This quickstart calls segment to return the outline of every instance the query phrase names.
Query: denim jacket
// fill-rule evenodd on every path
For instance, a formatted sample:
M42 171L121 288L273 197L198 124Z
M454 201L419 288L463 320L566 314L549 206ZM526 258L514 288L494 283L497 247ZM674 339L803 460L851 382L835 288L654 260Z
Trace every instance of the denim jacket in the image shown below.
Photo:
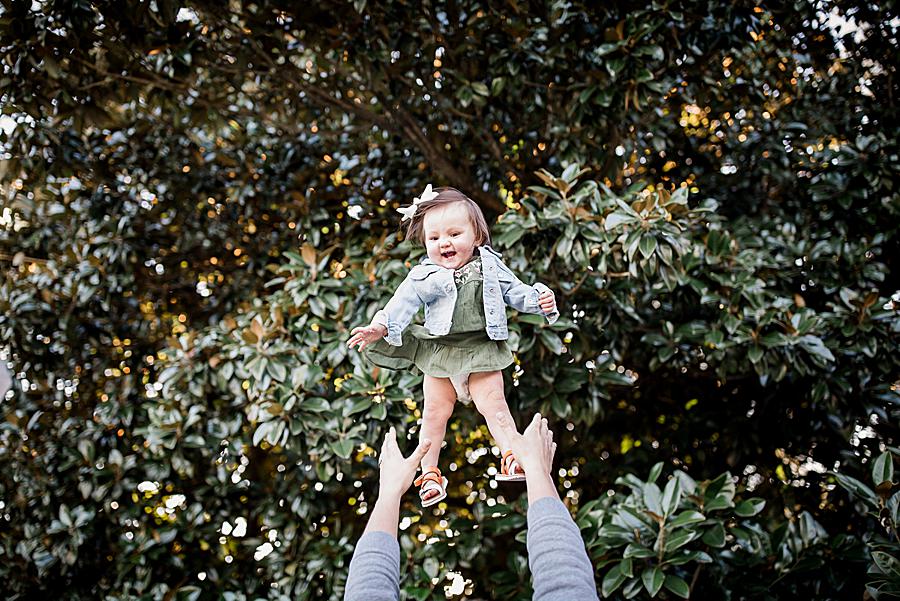
M425 306L425 328L433 335L444 335L450 331L453 312L457 298L457 291L454 280L454 270L439 266L426 256L421 263L413 267L384 308L376 313L372 323L380 323L386 327L387 333L384 338L390 345L397 346L401 345L401 335L421 306ZM488 337L493 340L507 340L508 333L505 304L521 312L545 315L549 324L554 324L560 315L557 310L544 314L538 303L539 294L549 290L544 284L536 283L532 286L522 283L502 261L501 255L485 244L477 248L482 260L484 311Z

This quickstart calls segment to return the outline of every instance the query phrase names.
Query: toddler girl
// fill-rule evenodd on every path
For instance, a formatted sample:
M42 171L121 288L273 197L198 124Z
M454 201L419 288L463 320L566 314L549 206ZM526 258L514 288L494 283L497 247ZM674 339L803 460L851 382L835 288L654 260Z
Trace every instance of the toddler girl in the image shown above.
M488 226L478 205L455 188L440 188L434 191L429 184L422 195L408 207L399 210L410 221L406 237L425 244L427 256L411 270L384 308L377 312L369 326L353 328L348 347L358 346L366 359L379 366L394 369L407 369L414 365L424 373L424 406L420 439L435 441L422 459L422 473L416 481L423 507L431 506L446 497L447 480L437 467L442 441L457 398L465 403L472 401L486 420L489 430L502 452L498 481L524 480L524 474L510 449L510 443L498 421L498 413L513 421L505 400L502 370L514 361L506 341L508 337L505 305L530 313L543 314L552 325L559 317L553 292L542 284L525 285L515 276L491 247ZM425 308L425 324L407 327L423 304Z

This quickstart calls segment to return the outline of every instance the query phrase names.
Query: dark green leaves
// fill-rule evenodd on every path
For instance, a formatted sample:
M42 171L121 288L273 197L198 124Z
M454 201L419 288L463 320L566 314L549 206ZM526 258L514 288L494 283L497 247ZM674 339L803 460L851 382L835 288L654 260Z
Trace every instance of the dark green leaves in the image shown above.
M701 540L706 544L712 547L723 547L725 543L725 531L724 526L720 523L716 523L715 525L704 533Z
M645 589L651 597L655 597L663 585L665 578L663 572L658 568L652 567L644 570L641 574L641 579Z
M608 597L619 588L626 577L621 570L621 563L617 564L607 572L602 581L601 588L601 595L604 597Z
M689 598L690 590L686 581L679 577L674 575L666 575L664 583L664 587L676 595L685 599Z
M891 483L894 471L893 466L892 452L886 451L879 455L873 464L872 469L872 478L876 487L885 482Z
M414 446L423 412L421 373L376 369L344 345L348 332L383 306L422 251L400 234L396 210L430 183L458 187L482 205L496 247L524 282L542 281L555 290L563 317L552 327L540 316L509 315L517 365L505 371L505 398L518 423L538 410L549 416L559 444L555 471L604 575L616 564L624 576L613 596L649 597L642 573L666 575L656 598L684 597L694 574L710 598L757 594L745 582L777 583L765 594L793 599L827 583L835 597L854 597L867 569L884 597L891 594L896 523L900 502L884 447L895 434L897 354L897 204L896 78L891 3L866 4L864 36L844 35L836 64L834 32L809 1L773 6L647 3L621 7L574 3L422 6L355 1L343 12L321 3L151 3L128 0L118 3L9 3L0 23L4 54L0 237L0 349L14 379L0 428L4 525L0 583L15 598L192 597L207 583L254 598L278 595L315 601L341 595L349 553L371 508L376 450L386 427L396 426L404 452ZM405 596L439 598L450 570L473 580L473 595L529 599L524 547L483 553L524 533L507 521L522 489L488 489L491 440L477 409L456 406L440 465L455 464L446 511L420 514L414 491L405 497L400 542L416 569L403 572ZM241 515L250 523L246 538L220 541L222 523ZM253 561L253 549L274 531L282 546L266 561ZM486 503L501 492L513 508L499 518ZM839 476L802 469L808 458L836 470ZM137 490L143 482L158 482L158 494ZM163 498L180 494L187 500L168 508ZM739 477L707 481L727 468ZM867 433L850 444L856 424Z

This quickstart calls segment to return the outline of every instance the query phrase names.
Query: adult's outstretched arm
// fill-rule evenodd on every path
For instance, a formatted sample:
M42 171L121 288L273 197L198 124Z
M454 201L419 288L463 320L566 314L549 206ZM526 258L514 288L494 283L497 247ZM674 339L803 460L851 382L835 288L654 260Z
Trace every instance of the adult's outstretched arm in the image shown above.
M594 601L598 600L592 565L588 557L582 537L568 510L557 497L547 496L530 503L527 514L528 527L527 534L527 547L530 569L533 577L534 601Z

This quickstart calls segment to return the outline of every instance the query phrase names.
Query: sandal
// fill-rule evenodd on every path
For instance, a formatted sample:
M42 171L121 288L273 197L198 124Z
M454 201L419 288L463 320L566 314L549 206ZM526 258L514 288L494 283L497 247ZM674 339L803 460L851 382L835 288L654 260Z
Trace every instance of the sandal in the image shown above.
M500 472L494 477L498 481L523 481L526 479L525 475L513 454L512 450L508 450L503 453L501 460L501 467Z
M420 476L415 479L414 484L420 487L419 493L423 509L429 507L437 503L447 497L447 491L448 479L442 476L440 470L434 466L433 467L425 468ZM427 499L424 498L424 494L435 490L439 494Z

